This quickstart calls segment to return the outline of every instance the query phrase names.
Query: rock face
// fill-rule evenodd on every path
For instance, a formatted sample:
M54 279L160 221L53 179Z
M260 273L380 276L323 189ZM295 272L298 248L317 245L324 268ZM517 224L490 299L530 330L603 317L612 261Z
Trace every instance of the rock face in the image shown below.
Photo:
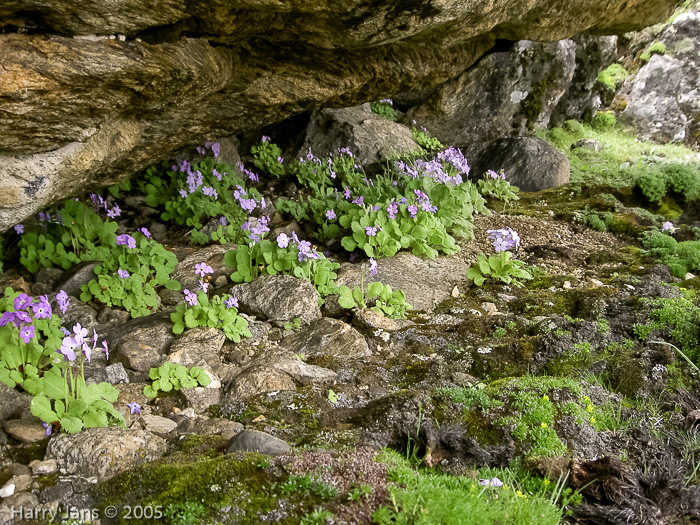
M513 137L498 140L491 144L479 155L473 168L476 173L484 173L489 169L499 172L504 171L507 181L524 191L533 192L559 186L569 182L570 174L570 166L568 158L542 139L526 137Z
M2 59L0 90L0 230L4 230L51 203L94 186L106 185L164 159L183 147L262 126L306 110L346 106L393 94L437 85L461 73L489 49L497 39L556 41L588 29L601 33L626 32L668 18L676 2L665 0L583 0L572 5L555 0L491 0L400 3L382 1L369 4L358 0L343 3L302 0L290 3L177 0L144 8L141 2L128 0L115 9L112 1L100 0L81 2L8 0L0 8L0 55Z
M700 60L697 53L700 48L700 15L696 11L680 15L656 40L665 44L667 51L665 55L652 55L649 61L627 85L622 95L628 102L624 111L620 116L620 121L633 127L640 137L664 143L673 141L694 144L700 143L700 121L697 116L700 112L700 102L697 95L700 88Z
M458 145L466 150L468 156L475 154L484 145L504 136L524 134L530 129L547 127L553 110L570 85L574 72L577 45L569 39L547 44L523 41L516 42L508 51L490 53L457 78L442 85L420 106L409 111L407 118L428 129L430 133L445 143Z

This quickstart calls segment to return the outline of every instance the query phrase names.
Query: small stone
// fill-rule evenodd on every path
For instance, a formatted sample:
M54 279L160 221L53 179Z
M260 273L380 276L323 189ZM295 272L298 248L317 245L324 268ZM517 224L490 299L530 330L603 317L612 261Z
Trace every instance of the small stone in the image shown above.
M106 379L109 383L113 385L123 383L129 383L130 381L127 373L122 363L114 363L116 364L109 365L105 367Z
M142 419L145 425L145 430L158 434L167 434L176 428L177 424L170 419L154 415L143 415Z
M258 423L259 422L266 421L266 419L264 415L260 415L251 421L254 423Z
M589 280L589 286L593 288L599 288L605 285L603 284L600 280L593 278Z
M0 497L5 498L7 498L15 493L15 485L11 483L7 482L1 489L0 487Z
M40 422L27 420L11 420L5 422L4 429L7 434L19 441L25 443L34 443L47 439L46 430Z
M41 475L47 475L55 473L58 469L57 461L54 459L48 459L50 460L38 461L30 463L30 466L32 470L32 474L36 476Z
M495 304L490 302L485 302L481 304L482 308L487 315L493 315L498 313L498 310Z
M197 413L203 413L210 407L220 403L221 395L220 389L213 389L205 387L197 387L193 388L183 389L182 392L187 402L188 406L192 408Z
M563 284L563 289L564 289L568 290L572 288L571 282L569 281L565 281Z
M6 485L14 484L14 493L26 491L30 489L32 482L32 476L27 474L23 474L21 475L16 475L11 478Z
M694 278L697 277L693 274L689 272L687 272L685 276L685 280L689 280Z
M29 492L17 492L3 499L3 506L8 507L21 508L34 508L38 506L39 500L37 496Z
M270 455L280 455L288 452L292 449L289 444L280 439L261 431L253 430L244 430L230 440L227 453L240 452L257 452Z
M599 142L593 139L581 139L572 144L571 149L584 148L593 151L598 152L603 150L603 145Z
M459 287L455 286L452 291L451 294L453 298L455 298L459 297L460 293L458 288Z

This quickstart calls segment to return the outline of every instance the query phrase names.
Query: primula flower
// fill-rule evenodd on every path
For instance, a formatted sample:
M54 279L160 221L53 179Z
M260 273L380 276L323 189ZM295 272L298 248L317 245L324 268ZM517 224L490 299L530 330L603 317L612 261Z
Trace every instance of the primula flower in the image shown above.
M662 232L668 231L672 231L672 233L675 229L674 225L669 221L665 222L664 222L662 226Z
M201 155L205 155L206 151L203 147L198 146L195 148L197 152Z
M284 248L288 247L290 240L288 236L284 233L280 233L277 238L276 241L279 248Z
M20 330L20 337L21 337L25 344L31 342L29 341L35 337L35 328L33 325L29 325L24 327Z
M377 234L378 228L376 227L365 227L366 235L369 236L376 236Z
M214 197L215 200L219 199L218 198L218 194L216 190L212 187L207 186L202 188L202 191L204 195Z
M197 263L195 266L195 274L196 274L203 278L206 274L214 273L213 272L213 268L204 262L200 262L202 263Z
M48 436L52 435L53 429L52 425L45 422L43 422L42 425L45 429L45 436Z
M13 304L15 311L24 310L29 307L32 303L32 298L28 296L28 295L24 293L20 293L15 299Z
M370 276L374 276L377 275L378 266L377 263L374 258L370 258L369 262L370 264L369 269L370 267Z
M41 296L41 301L36 304L32 305L33 310L35 319L43 319L52 317L52 309L48 301L48 297L48 295Z
M135 402L129 402L131 403L127 403L127 408L128 407L130 411L130 415L136 414L140 414L141 412L141 408L139 404Z
M221 216L218 221L220 225L224 227L228 225L228 220L225 216Z
M65 356L69 361L74 361L76 357L76 351L81 345L77 342L71 336L67 336L62 340L62 344L59 350L59 352Z
M151 235L148 229L144 227L143 227L136 230L143 234L147 239L151 237Z
M350 200L351 199L351 195L350 190L348 186L345 186L345 191L344 189L343 195L346 200Z
M125 245L129 248L131 249L136 248L136 241L131 235L125 234L116 237L116 244L119 245Z
M352 203L355 204L362 206L364 201L364 197L362 196L352 200Z
M418 209L417 206L413 205L411 205L407 207L411 218L415 218L417 214Z
M396 202L392 202L387 208L387 212L390 219L396 219L397 214L398 210L398 205Z
M495 477L491 479L481 479L479 480L479 484L484 486L501 487L505 484L499 479Z
M102 344L105 354L107 361L109 358L109 353L108 346L106 341L103 341Z
M264 143L270 141L270 137L263 135L261 138L261 142Z
M185 289L183 293L184 293L185 297L187 303L192 306L196 306L198 303L196 294L192 292L187 289Z
M20 235L24 233L24 225L22 224L18 224L14 226L16 233Z
M235 296L232 296L225 300L224 303L227 309L234 308L232 307L238 308L239 305L238 300Z
M87 336L88 330L80 325L80 323L76 323L73 328L74 339L77 344L83 344L85 341L85 337Z
M278 163L282 164L284 162L284 158L280 156L278 156L277 159L276 159Z
M188 194L187 193L184 189L180 189L179 192L179 194L183 199L187 197Z
M56 299L58 303L59 308L64 315L67 310L69 305L69 301L67 293L63 290L60 290L58 294L56 295Z
M220 153L220 143L216 142L211 145L211 149L214 156L214 157L218 158Z
M212 173L217 179L219 181L223 180L222 179L222 175L215 169L217 168L213 168Z
M107 214L108 218L112 218L113 219L118 217L122 214L121 213L120 207L116 204L109 210L107 210Z
M328 210L327 210L325 214L328 220L332 220L336 218L337 217L334 211L335 210L330 209Z
M199 286L197 289L197 290L201 290L205 292L206 294L208 291L209 285L210 284L199 279Z

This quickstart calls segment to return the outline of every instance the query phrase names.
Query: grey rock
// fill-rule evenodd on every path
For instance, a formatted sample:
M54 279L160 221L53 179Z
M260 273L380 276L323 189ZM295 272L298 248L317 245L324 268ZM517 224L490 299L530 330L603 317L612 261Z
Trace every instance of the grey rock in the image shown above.
M310 150L316 157L336 155L341 148L349 148L358 163L368 170L377 168L388 159L401 154L420 153L422 150L415 140L410 130L404 126L388 120L373 113L368 103L360 106L340 109L323 109L313 113L307 127L305 140L295 157L305 157Z
M92 280L96 278L94 268L101 263L98 261L86 261L75 265L65 272L62 275L55 283L55 290L64 290L70 296L79 297L81 293L81 286L87 284Z
M175 340L170 348L170 354L167 359L185 366L190 366L214 359L218 360L218 353L222 348L226 340L225 334L220 330L214 328L204 327L200 327L186 330L179 338Z
M283 345L291 351L298 354L304 354L308 356L321 355L343 358L360 358L372 355L364 337L351 326L336 319L322 318L295 334L286 338Z
M11 419L20 417L24 413L28 413L32 397L32 396L26 393L21 393L14 389L10 388L1 381L0 382L0 421L5 421Z
M2 506L6 508L24 508L28 509L37 507L39 503L39 500L37 496L30 492L25 491L23 492L16 492L12 495L6 498L2 499ZM12 523L13 519L7 523Z
M603 150L603 145L598 141L594 139L580 139L572 144L571 149L584 148L593 151L598 152Z
M288 452L292 449L289 444L280 439L261 431L253 430L243 430L229 441L228 453L241 452L257 452L269 455L280 455Z
M23 443L33 443L42 441L47 439L46 430L38 420L13 420L5 421L3 428L8 435Z
M144 414L141 417L145 430L157 434L167 434L174 430L177 426L177 423L170 419L156 415Z
M178 425L178 434L213 435L219 435L225 438L230 439L244 429L242 424L228 419L218 418L194 417L196 418L184 418Z
M122 363L116 363L105 367L106 377L106 381L113 385L121 383L129 383L129 378L124 367Z
M566 156L542 139L526 137L501 138L490 145L476 158L473 168L476 173L485 173L489 168L500 173L501 169L510 183L524 191L533 192L555 187L568 183L570 178L570 165Z
M287 275L263 275L251 282L237 285L232 288L231 294L238 298L241 311L272 321L285 322L298 318L307 323L322 317L318 303L318 293L312 284L306 280Z
M83 328L87 328L90 333L99 326L97 319L97 311L92 307L73 296L69 296L69 304L66 313L61 315L64 326L71 327L79 322ZM59 312L55 298L52 302L52 308L54 312Z
M113 349L109 355L112 360L123 363L124 367L139 372L147 372L151 367L160 366L173 341L172 325L167 316L159 315L151 315L144 318L135 319L119 327L117 333L111 335L110 340L118 342L109 346Z
M247 368L233 379L231 387L222 400L222 404L227 404L232 400L244 400L259 394L277 391L296 391L296 386L289 375L277 369L261 365L253 365Z
M546 128L555 107L568 88L574 75L576 44L569 39L551 43L540 43L524 40L515 43L506 51L490 53L458 77L439 86L423 104L408 111L406 121L414 120L444 143L461 145L468 157L477 153L483 146L503 136L525 134L530 130ZM476 170L471 173L480 177L484 172Z
M45 459L55 459L61 472L67 474L76 474L86 477L95 477L102 482L121 472L160 458L167 452L167 446L164 440L152 433L144 430L126 430L114 428L90 428L73 435L63 434L55 435L49 442Z
M32 482L32 477L30 474L14 475L5 485L12 484L15 486L15 493L26 491L30 489Z
M183 289L196 290L199 285L200 276L195 273L195 265L204 262L211 266L213 273L207 274L207 278L212 282L220 277L228 278L233 270L224 264L224 254L233 248L233 245L220 245L216 244L198 250L178 263L171 275L171 279L179 281ZM184 302L184 296L181 291L175 293L179 294L180 302Z
M221 392L220 388L216 388L194 387L196 388L185 389L181 390L187 402L187 406L193 408L196 413L200 414L206 412L211 406L218 405L221 399Z
M417 310L431 311L439 303L450 298L453 287L465 279L468 266L461 258L454 256L439 257L434 259L422 258L406 252L399 252L396 256L382 258L377 261L378 267L378 272L376 276L368 278L368 263L360 264L343 263L339 269L337 282L339 286L345 285L352 288L361 284L364 272L365 280L365 285L369 282L380 281L385 284L389 284L393 289L400 289L405 292L407 301Z
M58 470L58 466L57 461L53 459L42 461L37 461L30 463L31 472L34 476L54 474Z

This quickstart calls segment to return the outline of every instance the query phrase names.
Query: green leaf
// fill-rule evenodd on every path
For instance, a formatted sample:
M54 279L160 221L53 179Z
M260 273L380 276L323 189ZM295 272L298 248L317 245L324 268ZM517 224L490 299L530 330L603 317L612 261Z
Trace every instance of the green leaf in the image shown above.
M343 308L350 309L355 308L357 305L353 297L352 291L346 286L341 286L339 290L339 296L338 301L339 305Z
M356 249L358 245L356 241L350 236L345 236L341 241L341 245L346 251L351 252Z
M81 419L74 417L64 417L59 420L62 429L71 434L78 433L83 428L83 424Z
M33 415L47 423L51 423L58 420L58 415L52 409L50 400L46 397L42 395L37 395L32 400L30 404L30 410Z
M158 392L150 385L146 385L143 392L145 397L149 398L150 399L157 397Z
M104 427L108 426L107 414L102 411L89 410L83 417L83 421L85 428L89 428Z
M367 298L373 298L379 296L385 286L380 282L371 282L367 287Z

